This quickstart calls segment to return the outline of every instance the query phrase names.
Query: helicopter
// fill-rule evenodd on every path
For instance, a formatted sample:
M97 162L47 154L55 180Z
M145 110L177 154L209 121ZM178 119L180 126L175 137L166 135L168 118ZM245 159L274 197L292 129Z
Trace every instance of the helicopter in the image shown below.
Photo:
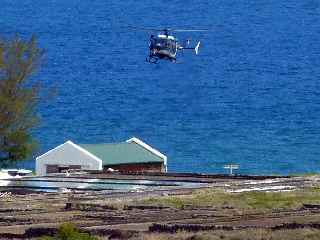
M190 41L188 38L183 45L179 43L178 39L169 32L195 32L206 31L208 30L190 29L170 29L166 28L162 29L142 28L138 28L147 31L156 31L157 35L151 34L149 41L149 54L146 59L147 62L156 64L160 60L168 60L175 63L177 60L177 55L178 51L189 50L194 50L196 55L198 54L200 45L200 40L194 47L190 47Z

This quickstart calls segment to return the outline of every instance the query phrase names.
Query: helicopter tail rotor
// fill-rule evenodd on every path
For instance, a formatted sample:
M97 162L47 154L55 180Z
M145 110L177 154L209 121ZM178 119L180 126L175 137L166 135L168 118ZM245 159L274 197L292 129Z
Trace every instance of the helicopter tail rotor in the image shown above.
M200 45L200 41L199 41L194 49L196 54L197 56L198 54Z

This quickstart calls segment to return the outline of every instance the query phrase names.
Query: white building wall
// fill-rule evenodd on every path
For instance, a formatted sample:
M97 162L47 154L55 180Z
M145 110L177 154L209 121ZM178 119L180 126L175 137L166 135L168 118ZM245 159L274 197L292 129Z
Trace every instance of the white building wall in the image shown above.
M36 174L39 176L47 175L46 168L47 165L81 165L82 169L93 170L102 170L102 160L98 158L94 155L79 146L75 144L70 141L68 141L61 145L36 158Z

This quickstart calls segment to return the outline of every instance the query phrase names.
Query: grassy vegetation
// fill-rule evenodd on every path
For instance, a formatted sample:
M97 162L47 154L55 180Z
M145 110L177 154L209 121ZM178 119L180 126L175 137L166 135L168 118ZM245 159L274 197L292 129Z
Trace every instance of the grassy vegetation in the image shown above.
M199 190L189 195L173 196L169 196L145 199L134 203L139 204L154 206L169 207L180 209L207 207L220 208L225 212L224 208L232 208L232 211L247 213L254 212L265 212L277 210L294 209L298 209L305 204L320 204L320 187L315 187L306 189L289 192L256 192L228 193L221 190L213 189ZM127 239L134 240L219 240L279 240L316 240L320 239L320 230L316 229L306 228L294 230L274 230L263 228L251 228L242 230L224 231L180 232L174 234L164 233L150 233L142 232L131 236ZM41 240L88 240L109 239L109 236L99 236L99 238L90 235L79 231L71 224L64 224L60 227L57 236L41 238ZM125 209L127 204L133 203L132 201L121 201L113 204L111 208L118 209ZM306 223L318 222L318 220L305 216ZM128 238L118 238L122 240Z
M297 173L289 174L289 176L294 177L310 177L319 176L319 173L315 172L309 172L307 173Z
M40 239L38 240L98 240L98 238L90 235L88 233L84 233L80 232L79 231L73 224L69 223L64 223L59 227L58 232L55 236L51 237L49 236L43 237Z
M138 239L148 240L209 240L269 240L320 240L320 230L307 229L291 230L287 230L275 231L259 229L249 229L251 230L231 231L227 232L227 231L204 232L196 233L192 233L182 232L175 234L146 234Z
M166 233L141 233L137 235L134 235L128 238L120 238L118 239L141 240L303 240L320 240L320 230L305 228L307 229L289 230L283 230L275 231L263 229L249 229L233 231L212 231L192 233L193 232L180 232L172 234ZM38 240L98 240L111 239L107 236L103 237L95 237L88 234L80 233L70 224L61 226L58 234L54 237L44 237Z
M296 209L301 207L305 204L320 204L320 188L310 188L310 189L287 192L255 192L257 191L238 193L227 193L222 191L212 189L206 190L200 190L191 195L173 196L154 198L150 198L143 201L143 204L162 206L167 206L179 209L194 207L232 207L241 210L263 210L290 209Z
M306 229L290 230L282 230L274 231L266 229L249 229L233 231L209 231L193 233L191 232L180 232L172 234L166 233L141 233L137 235L134 235L128 238L119 238L119 239L142 240L223 240L291 240L316 240L320 239L320 230L315 229L311 229L305 228ZM109 236L102 237L98 237L92 236L86 233L81 233L71 224L62 224L59 229L57 234L53 237L43 237L37 240L98 240L109 239Z

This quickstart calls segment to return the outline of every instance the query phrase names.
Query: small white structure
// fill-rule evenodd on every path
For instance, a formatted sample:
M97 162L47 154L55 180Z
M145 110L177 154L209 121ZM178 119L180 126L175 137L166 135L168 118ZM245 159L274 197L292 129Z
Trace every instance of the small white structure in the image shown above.
M62 144L40 156L36 158L36 174L41 176L45 175L49 172L57 172L58 168L69 167L78 169L95 170L102 170L102 160L98 158L94 155L77 145L70 141L65 142L67 143Z
M229 171L229 175L234 175L234 171L233 170L239 169L239 165L235 164L227 164L229 165L225 165L224 168L225 169L229 169L230 173Z
M156 172L160 171L165 172L167 171L167 157L155 149L135 137L120 143L98 144L76 144L70 141L58 146L42 155L36 158L36 174L39 176L43 176L51 173L68 172L69 169L82 170L103 170L107 171L111 168L115 171L121 170L126 171L136 171L140 172L147 171L151 172L152 171Z

